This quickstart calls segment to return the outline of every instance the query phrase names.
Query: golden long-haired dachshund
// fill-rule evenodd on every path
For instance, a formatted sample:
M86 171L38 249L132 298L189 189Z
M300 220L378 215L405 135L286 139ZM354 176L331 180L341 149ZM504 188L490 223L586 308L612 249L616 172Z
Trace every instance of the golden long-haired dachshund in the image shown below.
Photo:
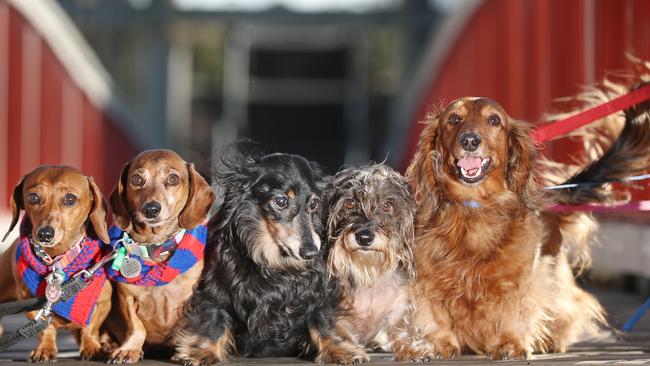
M529 135L530 124L512 119L500 105L491 99L470 97L456 100L427 122L406 175L414 189L417 207L415 222L415 265L418 276L415 287L417 306L414 322L431 346L422 351L447 358L460 354L461 350L468 350L494 359L526 358L533 352L564 351L581 332L594 330L605 323L603 311L596 299L576 285L563 243L560 219L542 212L553 200L537 182L538 177L536 149Z

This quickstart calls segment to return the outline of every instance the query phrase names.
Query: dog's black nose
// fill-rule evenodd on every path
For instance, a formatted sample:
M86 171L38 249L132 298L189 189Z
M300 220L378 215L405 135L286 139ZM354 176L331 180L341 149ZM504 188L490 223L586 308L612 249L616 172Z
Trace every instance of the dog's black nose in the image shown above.
M154 201L153 201L145 203L142 207L142 211L145 217L150 219L154 218L158 216L161 210L161 206L158 202Z
M362 246L366 246L366 247L371 245L374 239L374 235L372 231L367 229L366 230L362 230L358 232L355 234L355 238L358 244L358 245Z
M54 237L55 233L55 229L50 226L47 226L40 228L37 233L37 236L40 242L47 242L47 243L51 242Z
M313 244L313 243L309 242L307 243L303 243L299 250L299 254L302 259L307 260L313 259L317 255L319 251L317 247Z
M479 135L475 133L471 132L469 133L464 133L460 136L459 141L464 150L469 151L475 151L481 143L481 139Z

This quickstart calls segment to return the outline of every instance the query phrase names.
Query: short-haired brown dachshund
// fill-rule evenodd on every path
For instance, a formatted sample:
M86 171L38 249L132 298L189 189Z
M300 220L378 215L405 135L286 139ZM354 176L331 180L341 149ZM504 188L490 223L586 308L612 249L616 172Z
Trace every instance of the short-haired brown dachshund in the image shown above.
M50 287L46 286L48 276L54 272L61 276L58 280L63 281L83 269L88 269L105 254L105 247L99 240L108 244L107 219L107 205L92 177L88 177L72 167L48 165L39 167L21 178L14 190L10 202L13 219L5 238L17 224L21 209L25 211L20 230L20 238L2 256L0 264L11 263L13 271L0 271L0 282L3 286L0 296L2 302L34 297L42 297ZM103 270L99 270L86 288L71 299L54 304L52 322L38 337L37 345L28 358L33 362L47 362L57 359L56 329L70 329L80 342L80 352L83 360L104 357L99 337L99 328L110 311L112 289ZM30 320L37 315L34 311L26 314Z
M144 356L143 346L161 347L174 346L171 342L184 304L190 296L203 268L203 254L207 232L204 222L215 198L210 186L191 164L185 161L175 152L168 150L149 150L139 154L124 166L118 183L110 197L116 227L110 228L112 246L123 251L124 258L119 269L114 265L108 271L110 279L116 282L116 299L113 312L120 315L109 317L108 328L122 344L111 355L109 363L134 363Z

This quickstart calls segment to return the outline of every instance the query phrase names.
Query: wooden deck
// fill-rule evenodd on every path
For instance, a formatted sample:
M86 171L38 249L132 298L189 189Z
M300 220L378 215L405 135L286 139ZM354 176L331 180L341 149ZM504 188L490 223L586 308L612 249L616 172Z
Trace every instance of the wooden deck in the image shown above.
M612 332L603 332L602 336L585 343L577 344L567 354L537 355L531 360L521 361L487 361L483 357L473 356L463 356L452 361L438 360L431 363L437 365L486 365L496 363L507 363L513 365L529 365L533 364L548 365L650 365L650 312L641 321L630 334L620 334L616 335ZM618 329L638 307L643 302L638 297L607 291L600 291L596 294L608 311L611 324ZM60 357L56 365L80 365L76 346L69 335L61 334L59 338ZM0 366L16 362L24 363L27 355L33 346L35 341L31 340L15 346L11 351L0 353ZM277 365L290 364L312 364L300 360L289 358L276 358L272 359L235 359L231 365L244 364L250 365L255 364ZM371 364L395 364L390 354L372 354ZM24 318L20 316L3 319L6 330L10 331L24 322ZM171 364L171 362L152 359L147 359L139 364L144 365L156 365ZM103 364L87 362L87 364Z

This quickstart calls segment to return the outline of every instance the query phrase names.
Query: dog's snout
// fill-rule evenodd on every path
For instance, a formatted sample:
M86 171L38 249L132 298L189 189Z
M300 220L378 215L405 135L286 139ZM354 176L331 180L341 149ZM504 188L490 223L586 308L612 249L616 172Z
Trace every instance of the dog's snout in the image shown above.
M355 234L355 238L358 244L358 245L362 246L366 246L366 247L371 245L374 239L374 235L372 231L367 229L359 231Z
M48 243L52 241L55 235L55 231L53 227L49 226L45 226L45 227L40 228L37 233L38 241Z
M464 133L460 136L459 141L459 142L464 150L469 151L475 151L481 143L481 139L479 135L478 134L473 132L468 132L470 133Z
M142 207L142 211L145 217L150 219L154 218L158 216L161 210L161 204L156 201L152 201L145 203Z
M315 244L311 242L307 242L302 245L299 250L299 254L302 259L307 260L308 260L312 259L317 256L319 250L318 249Z

